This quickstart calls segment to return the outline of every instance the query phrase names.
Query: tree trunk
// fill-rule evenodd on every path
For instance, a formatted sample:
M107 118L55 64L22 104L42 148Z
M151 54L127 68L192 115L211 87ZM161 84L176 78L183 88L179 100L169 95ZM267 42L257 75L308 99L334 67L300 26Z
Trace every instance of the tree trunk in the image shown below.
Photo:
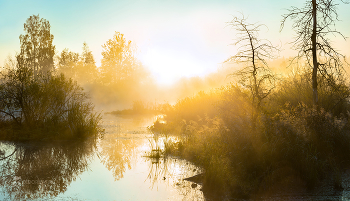
M316 107L318 103L317 79L318 62L317 61L317 47L316 43L317 43L316 39L317 23L316 15L317 9L317 5L316 0L312 0L313 12L313 21L312 40L312 48L313 66L312 79L313 97L313 103Z

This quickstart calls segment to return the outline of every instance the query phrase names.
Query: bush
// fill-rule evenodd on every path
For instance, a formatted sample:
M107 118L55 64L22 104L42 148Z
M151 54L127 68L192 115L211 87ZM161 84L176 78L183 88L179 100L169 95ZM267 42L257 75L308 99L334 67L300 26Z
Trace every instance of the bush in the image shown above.
M83 89L70 79L66 79L63 74L55 76L49 73L45 74L39 74L34 77L31 70L27 68L19 68L8 69L6 73L2 73L0 88L0 112L2 115L0 121L4 124L8 125L6 130L17 130L10 136L6 136L15 139L22 139L26 140L31 139L84 137L98 135L99 131L98 124L101 118L99 114L93 112L93 105L88 100L87 94L83 90Z
M265 122L265 137L264 142L270 146L270 150L279 150L275 154L274 159L274 163L278 161L288 161L292 168L298 172L305 181L309 187L313 187L328 175L338 175L339 171L350 165L350 158L348 157L350 153L350 146L349 123L346 118L338 118L334 117L329 113L321 109L311 108L304 105L300 105L297 107L282 111L279 115L270 120L272 123Z
M268 107L265 111L276 113L286 108L286 104L291 106L296 107L300 104L304 104L309 107L313 107L312 96L312 85L311 74L306 70L296 70L294 74L281 80L278 84L277 88L274 92L270 98L268 102ZM344 114L350 109L350 106L348 98L350 97L350 90L346 83L344 79L340 77L336 78L335 75L326 77L319 75L318 78L318 93L319 101L318 103L319 107L337 116Z

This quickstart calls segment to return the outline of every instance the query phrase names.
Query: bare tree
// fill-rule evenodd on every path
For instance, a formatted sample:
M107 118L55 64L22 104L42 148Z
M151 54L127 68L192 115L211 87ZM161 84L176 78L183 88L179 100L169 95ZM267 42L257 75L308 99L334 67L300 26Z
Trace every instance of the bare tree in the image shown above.
M254 128L256 124L256 120L261 109L262 102L271 92L274 87L275 77L269 68L267 60L274 58L274 53L279 51L278 47L272 45L270 41L258 38L261 27L266 26L262 24L252 24L247 22L247 18L243 17L241 18L236 17L229 23L237 32L236 39L233 45L239 46L237 54L226 60L226 62L233 62L243 64L243 68L235 72L233 75L238 76L240 84L247 88L251 91L251 95L253 107L252 120Z
M330 34L339 35L345 39L343 35L335 29L335 22L338 21L338 15L336 9L338 5L335 0L308 0L303 8L292 7L292 8L288 10L288 14L284 15L281 24L281 31L289 17L294 21L292 28L296 31L297 35L293 43L295 49L299 51L296 59L306 58L309 65L312 69L312 78L313 100L314 105L318 105L317 77L318 72L328 80L334 80L333 76L339 77L342 75L343 67L342 58L346 58L331 46L331 40L326 36ZM346 4L349 2L341 1Z

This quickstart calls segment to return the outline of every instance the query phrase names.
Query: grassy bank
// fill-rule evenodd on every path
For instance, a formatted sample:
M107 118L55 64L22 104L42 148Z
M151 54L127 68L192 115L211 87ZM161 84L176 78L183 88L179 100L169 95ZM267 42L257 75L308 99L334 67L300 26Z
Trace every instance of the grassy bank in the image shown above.
M255 123L253 125L252 111L255 107L251 105L251 98L247 90L237 85L231 85L206 93L200 93L195 96L180 100L169 110L165 114L164 123L157 121L150 128L153 132L174 135L182 140L175 143L168 143L168 152L185 158L204 168L205 172L203 180L204 188L223 193L228 193L235 197L251 198L271 192L277 192L305 190L311 191L324 182L330 182L335 189L342 189L341 182L341 174L350 164L350 126L348 109L350 104L347 100L349 89L344 83L337 83L337 88L328 87L320 77L320 104L318 108L313 107L307 97L311 91L306 89L310 80L301 72L291 77L286 77L280 81L273 94L263 102L263 106ZM304 91L300 94L300 88Z

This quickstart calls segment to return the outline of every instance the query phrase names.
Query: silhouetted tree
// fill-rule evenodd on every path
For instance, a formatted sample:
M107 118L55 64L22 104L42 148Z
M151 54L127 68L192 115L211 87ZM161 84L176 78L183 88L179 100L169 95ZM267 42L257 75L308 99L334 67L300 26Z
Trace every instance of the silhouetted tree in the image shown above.
M248 23L246 18L242 17L241 19L236 17L229 23L237 32L237 36L234 44L239 46L237 54L229 58L226 62L231 61L245 65L244 67L232 74L239 77L239 83L250 90L251 94L253 109L252 115L253 129L255 126L257 117L261 108L261 104L264 98L266 98L274 87L275 78L268 66L266 59L270 59L274 58L273 53L279 50L267 40L258 39L258 34L263 24L254 24Z
M287 19L290 18L295 21L292 27L296 30L297 36L293 43L295 49L299 51L296 59L305 58L312 69L312 78L313 100L314 105L318 105L318 87L317 78L318 72L330 82L334 81L333 76L341 76L343 68L343 64L341 59L345 57L333 48L330 41L327 37L328 34L337 34L343 37L345 37L335 29L335 22L338 21L338 15L336 9L338 5L335 0L307 0L303 8L292 7L287 15L283 15L281 26L281 30L282 30ZM348 3L343 1L342 1L344 3Z
M20 44L21 50L17 57L17 62L20 67L24 67L29 69L33 71L33 76L35 77L41 72L46 72L52 70L54 66L53 57L55 53L55 46L52 44L54 36L50 33L50 23L45 19L39 17L39 15L34 15L29 17L24 25L25 34L20 36Z

